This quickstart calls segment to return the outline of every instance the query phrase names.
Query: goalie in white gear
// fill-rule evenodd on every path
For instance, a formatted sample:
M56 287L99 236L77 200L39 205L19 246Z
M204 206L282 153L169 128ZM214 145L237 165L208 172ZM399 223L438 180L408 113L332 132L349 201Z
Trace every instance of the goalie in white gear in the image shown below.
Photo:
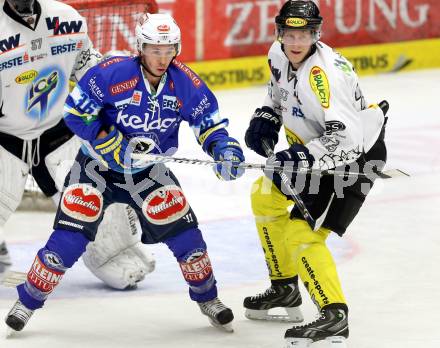
M94 49L88 36L86 22L75 9L58 1L48 0L6 0L3 5L0 26L3 30L0 35L0 141L0 278L6 274L11 262L4 238L4 225L20 203L28 173L31 173L43 193L58 204L64 178L80 146L80 140L66 127L62 118L64 102L69 92L69 83L78 81L89 68L100 61L102 55ZM87 267L99 278L113 288L120 289L135 287L146 275L154 270L154 260L151 253L142 248L134 214L122 204L109 207L94 243L90 243L83 259Z

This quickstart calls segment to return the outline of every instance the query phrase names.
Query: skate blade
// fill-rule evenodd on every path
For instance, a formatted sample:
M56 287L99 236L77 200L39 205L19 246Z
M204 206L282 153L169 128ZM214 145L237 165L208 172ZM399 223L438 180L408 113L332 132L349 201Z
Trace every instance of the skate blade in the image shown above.
M285 348L307 348L311 346L313 342L313 340L312 339L304 338L286 338L286 343Z
M286 344L285 348L308 348L314 346L314 342L312 339L304 338L286 338ZM346 338L342 336L330 336L332 337L327 337L324 341L328 342L327 343L326 347L333 348L347 348L346 342Z
M303 315L298 307L293 307L291 308L284 308L287 313L286 315L280 314L269 314L267 310L258 310L246 309L245 314L246 318L253 320L263 320L268 321L281 322L298 323L303 322Z
M210 318L209 319L211 325L221 330L222 331L230 333L234 332L232 325L232 323L229 323L222 325L216 322Z
M329 341L329 347L334 348L347 348L346 342L346 338L342 336L331 336L333 337L328 337L325 339L328 343Z

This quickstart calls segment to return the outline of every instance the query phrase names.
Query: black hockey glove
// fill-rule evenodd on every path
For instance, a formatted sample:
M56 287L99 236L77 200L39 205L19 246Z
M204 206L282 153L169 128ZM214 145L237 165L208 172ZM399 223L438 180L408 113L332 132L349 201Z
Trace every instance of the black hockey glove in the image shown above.
M263 149L262 142L263 138L268 143L272 150L273 150L278 140L278 136L281 126L281 116L275 113L270 107L264 106L264 107L256 109L253 115L245 135L245 140L247 147L253 150L258 154L264 157L268 157Z
M301 144L295 143L285 150L277 152L275 155L276 161L280 162L280 165L283 166L293 167L301 169L306 169L311 168L314 162L314 158L309 152L308 148Z
M270 168L271 165L275 165L282 166L289 169L305 170L306 171L311 168L315 160L306 147L300 144L293 144L287 149L276 153L274 157L269 158L266 164ZM265 175L272 179L276 187L281 190L281 180L280 175L276 172L270 170L266 170ZM297 174L286 171L285 172L291 179L291 183L295 188Z

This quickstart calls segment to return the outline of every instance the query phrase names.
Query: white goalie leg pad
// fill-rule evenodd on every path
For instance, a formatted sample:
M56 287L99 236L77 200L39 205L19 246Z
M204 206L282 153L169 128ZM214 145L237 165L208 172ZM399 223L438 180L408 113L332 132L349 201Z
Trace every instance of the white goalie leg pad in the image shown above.
M98 267L92 267L87 262L87 254L83 259L85 264L96 277L100 279L106 284L112 288L122 290L135 288L140 281L144 280L145 276L153 271L155 267L155 260L152 253L150 253L142 248L146 246L139 242L138 243L122 251L102 265Z
M113 288L120 289L131 288L144 279L146 274L152 273L155 268L155 260L153 254L140 242L141 230L137 216L133 209L124 204L113 204L106 209L103 220L99 228L94 242L88 244L86 251L83 255L83 260L86 265L94 275Z
M5 240L4 233L4 229L3 225L0 224L0 244L2 244Z
M10 268L12 266L12 262L5 242L3 238L4 232L4 230L2 226L0 226L0 281L1 283L3 279L7 272Z
M29 171L29 166L24 162L10 153L1 146L0 147L0 226L4 225L11 215L17 208L22 198L26 181Z
M45 163L47 168L59 191L62 191L65 179L68 173L72 166L81 144L80 138L74 135L73 137L56 149L49 154L45 158Z

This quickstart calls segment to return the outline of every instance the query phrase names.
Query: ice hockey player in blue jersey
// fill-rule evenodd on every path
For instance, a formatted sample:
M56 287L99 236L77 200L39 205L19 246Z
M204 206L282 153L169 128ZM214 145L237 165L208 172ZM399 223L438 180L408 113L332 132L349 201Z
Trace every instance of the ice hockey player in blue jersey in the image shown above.
M19 298L7 316L6 324L15 331L21 331L35 310L42 307L49 294L53 291L65 273L81 256L89 242L93 240L106 208L114 202L129 204L138 215L142 228L142 241L148 244L161 242L166 244L173 253L189 286L189 294L214 326L232 331L233 312L218 299L216 283L205 243L194 214L174 174L162 163L138 163L130 158L133 151L171 154L177 150L180 122L187 121L203 150L215 159L223 162L214 168L217 177L226 180L234 180L244 173L237 165L245 160L239 142L228 135L226 128L228 121L220 117L216 98L202 80L186 66L175 59L181 49L180 29L171 16L163 14L148 14L143 16L136 28L138 57L113 57L91 68L80 81L68 97L65 104L65 122L71 130L83 140L83 145L65 182L64 189L54 223L54 231L44 247L38 251L25 282L17 287Z

